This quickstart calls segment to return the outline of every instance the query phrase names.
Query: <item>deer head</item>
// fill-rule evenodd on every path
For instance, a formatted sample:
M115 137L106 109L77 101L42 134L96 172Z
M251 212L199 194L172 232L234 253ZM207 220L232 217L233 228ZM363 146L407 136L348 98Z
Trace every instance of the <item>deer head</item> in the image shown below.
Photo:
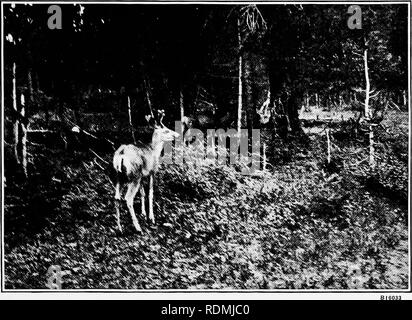
M165 115L165 114L164 110L157 110L157 119L152 118L150 115L145 117L147 118L146 119L153 128L154 129L152 139L152 143L155 144L171 141L179 137L178 133L166 127L163 123L163 119Z

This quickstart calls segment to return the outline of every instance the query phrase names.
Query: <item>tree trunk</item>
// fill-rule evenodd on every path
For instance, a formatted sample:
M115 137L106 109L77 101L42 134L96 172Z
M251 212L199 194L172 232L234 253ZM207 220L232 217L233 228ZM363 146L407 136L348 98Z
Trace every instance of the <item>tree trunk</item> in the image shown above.
M374 142L374 133L373 128L370 124L369 129L369 163L371 168L374 168L376 164L375 159L375 154L374 156L375 151Z
M407 93L405 89L403 92L403 104L404 108L408 109L407 108Z
M25 122L26 121L20 121L21 143L20 141L21 149L21 162L24 175L27 179L28 176L27 165L27 128ZM20 114L23 120L26 116L25 103L25 98L23 94L21 94L21 99Z
M185 140L184 136L185 132L184 117L184 95L183 90L181 85L179 93L179 103L180 113L180 117L181 127L180 125L181 130L182 131L178 132L183 138ZM186 124L187 125L188 125L187 121ZM189 131L189 128L188 129Z
M13 63L12 76L12 91L13 109L15 113L14 121L13 125L14 139L14 155L16 162L16 163L20 164L19 149L18 151L19 145L19 117L18 119L19 111L17 105L16 81L16 63Z
M132 120L132 112L131 107L130 98L128 95L127 100L128 113L129 123L129 129L131 133L134 144L136 144L136 140L135 135L134 128Z
M299 38L299 31L296 25L289 25L285 26L292 17L290 12L285 8L280 6L276 8L279 18L274 23L269 34L270 43L269 64L269 75L271 91L271 105L275 110L275 114L272 122L273 130L280 138L286 139L291 133L294 137L295 133L299 135L303 132L300 126L299 115L299 109L302 104L305 90L302 85L295 59L299 52L301 44ZM280 97L282 104L281 106L276 105L276 101Z
M287 105L286 115L287 117L287 125L288 132L297 133L301 131L302 130L300 125L299 114L299 106L302 101L301 97L303 96L299 91L297 88L294 93L289 99Z
M27 106L28 106L28 111L25 103L25 97L22 93L21 98L21 107L20 112L23 120L24 119L29 117L29 112L32 112L34 107L33 81L32 74L32 69L29 67L27 76L28 86L28 94L29 98ZM22 166L24 174L26 178L28 177L27 160L27 131L28 121L21 121L21 134Z
M183 124L184 120L184 97L183 90L184 89L180 88L179 98L180 112L180 120Z
M27 77L28 83L29 105L31 108L34 102L33 91L33 89L32 72L30 68L28 71Z
M364 104L365 108L364 110L365 114L365 118L369 121L371 120L371 112L369 104L370 94L370 82L368 64L368 60L367 49L365 49L364 54L364 59L365 81L365 100ZM374 152L375 154L374 141L374 135L373 128L372 124L369 124L369 164L371 168L375 168L375 157Z
M150 113L151 116L154 117L154 113L153 113L151 101L150 96L150 91L149 93L150 88L149 87L148 82L145 78L144 80L144 84L146 96L146 98Z
M266 142L263 142L263 171L266 171L267 163L266 148L267 150Z
M183 138L184 131L185 131L183 123L184 123L185 112L184 99L183 93L183 89L184 88L180 87L179 95L179 99L180 117L180 122L183 124L179 127L181 127L181 131L180 133L182 136Z
M242 87L242 78L243 70L242 66L243 62L242 55L242 49L241 28L241 23L239 17L237 21L238 30L237 34L238 38L238 100L237 121L237 132L240 138L242 119L242 94L243 96Z
M370 117L369 103L370 95L370 83L368 66L367 49L365 49L364 54L364 63L365 81L366 85L365 90L365 97L364 108L365 116L368 120Z
M326 129L327 145L327 163L330 164L331 160L331 150L330 133L330 129Z
M310 96L307 92L305 95L305 104L304 111L308 112L309 110L309 104Z

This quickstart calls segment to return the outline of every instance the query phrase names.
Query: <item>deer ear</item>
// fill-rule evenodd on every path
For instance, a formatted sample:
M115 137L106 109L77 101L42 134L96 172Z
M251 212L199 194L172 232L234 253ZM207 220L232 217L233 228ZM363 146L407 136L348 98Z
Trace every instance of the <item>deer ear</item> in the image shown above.
M149 126L154 127L156 124L156 122L153 116L151 115L145 115L145 119L147 122Z

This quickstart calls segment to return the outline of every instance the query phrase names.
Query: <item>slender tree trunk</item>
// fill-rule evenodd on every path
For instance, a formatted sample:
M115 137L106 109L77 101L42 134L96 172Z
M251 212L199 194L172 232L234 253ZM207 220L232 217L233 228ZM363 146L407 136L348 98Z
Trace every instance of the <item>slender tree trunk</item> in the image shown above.
M184 116L184 97L183 90L184 89L180 88L179 98L180 112L180 120L183 124Z
M254 69L253 60L254 57L250 55L245 55L243 61L243 92L245 98L243 102L243 107L246 118L246 126L248 129L252 129L254 124L254 115L256 114L255 107L257 100L254 95L255 91L252 85L252 74Z
M26 178L28 177L27 164L27 128L24 120L20 122L21 142L21 162L23 171ZM20 114L23 120L26 116L25 101L25 97L22 93L21 95L21 99Z
M183 91L184 90L180 89L179 99L180 105L180 121L184 122L183 121L183 119L185 115L185 108L183 102L184 101L183 98Z
M327 163L330 164L331 160L331 150L330 133L330 129L326 129L327 145Z
M364 104L365 108L364 110L365 114L365 117L369 119L370 117L369 101L370 97L370 83L368 66L368 62L367 49L365 49L364 54L364 61L365 81L366 85L365 90L365 100Z
M241 23L239 17L237 21L238 31L237 35L238 37L238 101L237 128L237 132L240 138L242 120L242 94L243 96L242 88L243 84L242 83L243 66L242 51L241 27Z
M29 112L32 112L34 105L33 82L32 73L32 69L29 67L27 76L28 86L28 103L26 109L25 97L22 93L21 98L21 107L20 111L23 121L21 123L21 135L22 165L24 174L26 178L28 177L27 160L27 133L28 121L23 120L29 118Z
M369 129L369 163L371 168L374 168L376 164L375 160L375 156L374 137L374 133L373 128L370 124Z
M266 148L267 148L266 146L266 142L263 142L263 171L266 171L267 163Z
M15 112L15 119L13 124L14 140L14 154L16 162L16 163L20 164L19 149L19 120L18 115L19 117L19 111L17 105L16 81L16 63L13 63L12 76L12 91L13 109Z
M406 90L403 90L403 105L406 109L407 105L407 94Z
M145 89L146 97L147 102L151 116L154 117L154 113L153 113L149 90L150 90L148 82L145 78L144 81L144 85Z
M29 99L30 107L32 107L33 102L34 104L33 87L32 72L30 68L28 71L27 77L28 83L28 87Z
M370 82L368 64L368 58L367 49L365 49L364 54L364 59L365 81L365 100L364 104L365 108L364 110L365 114L365 117L370 123L371 119L371 112L369 104L370 96ZM374 152L375 154L374 141L374 136L373 127L371 123L369 125L369 164L371 168L375 168L375 157Z
M181 127L182 129L180 134L183 136L184 132L184 126L183 126L185 114L184 98L183 93L183 89L184 88L180 87L179 98L180 117L180 122L182 123Z
M305 93L305 105L304 109L305 107L304 111L308 112L309 110L309 105L310 95L307 93Z
M136 144L136 140L135 135L134 128L132 120L132 112L131 107L130 98L128 95L127 100L128 113L129 123L129 129L131 133L133 140L134 144Z

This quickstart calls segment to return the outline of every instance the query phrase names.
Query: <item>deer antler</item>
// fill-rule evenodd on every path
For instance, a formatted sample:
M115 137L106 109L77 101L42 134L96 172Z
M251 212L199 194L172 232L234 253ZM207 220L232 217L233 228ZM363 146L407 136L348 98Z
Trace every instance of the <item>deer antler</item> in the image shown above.
M165 113L163 109L159 110L158 111L159 123L162 126L164 126L163 121L164 115L165 117Z

